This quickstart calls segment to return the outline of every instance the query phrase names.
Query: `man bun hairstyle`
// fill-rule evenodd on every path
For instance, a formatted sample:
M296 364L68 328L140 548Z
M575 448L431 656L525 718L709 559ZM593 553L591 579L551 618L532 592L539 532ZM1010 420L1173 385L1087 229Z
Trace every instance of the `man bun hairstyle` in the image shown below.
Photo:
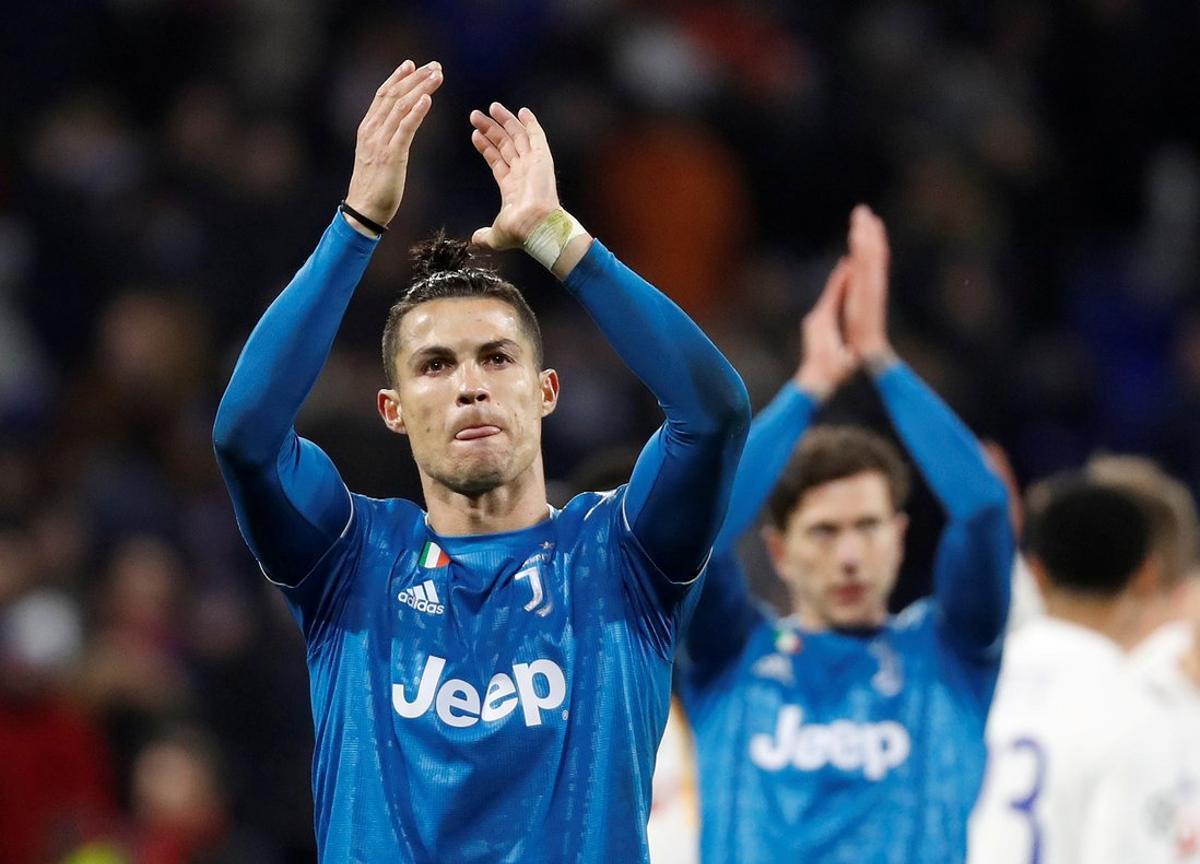
M411 283L389 310L382 338L382 356L386 380L391 388L397 388L396 360L400 347L400 325L404 316L422 303L445 298L494 298L515 308L521 328L533 344L536 365L540 371L543 363L543 350L541 332L536 316L519 290L501 276L495 268L479 260L466 241L446 237L442 230L436 235L413 246L410 250Z
M789 518L809 490L827 483L870 472L882 474L887 484L892 504L896 511L903 509L910 491L911 476L909 467L894 444L882 436L862 427L850 426L816 426L805 434L782 478L773 491L768 501L768 512L774 526L780 530L786 529Z
M1030 513L1026 529L1026 547L1045 567L1049 581L1061 589L1093 597L1114 598L1125 589L1150 552L1151 526L1145 510L1131 493L1110 483L1095 480L1080 472L1070 472L1041 484L1036 508Z

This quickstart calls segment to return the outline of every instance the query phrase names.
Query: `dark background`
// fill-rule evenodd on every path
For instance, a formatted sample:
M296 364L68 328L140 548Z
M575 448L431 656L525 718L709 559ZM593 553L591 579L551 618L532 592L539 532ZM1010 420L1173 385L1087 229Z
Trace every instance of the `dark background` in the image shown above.
M468 111L496 99L537 109L554 151L564 204L624 259L695 314L740 369L760 407L796 367L798 324L841 248L851 205L867 200L887 219L893 243L893 329L898 350L975 428L1007 449L1022 483L1079 462L1096 449L1146 453L1200 490L1200 111L1200 5L1182 0L1067 0L1063 2L523 2L332 3L316 0L85 0L6 6L0 47L0 839L4 862L59 861L89 841L114 860L306 861L311 859L310 733L303 645L239 539L208 443L214 409L248 329L313 247L349 180L355 128L377 84L404 58L441 60L447 80L416 143L406 199L351 307L334 353L298 425L330 452L355 491L420 498L407 448L375 418L374 391L383 384L378 345L386 309L406 284L406 246L441 226L462 236L492 220L498 199L491 177L469 143ZM652 401L551 278L518 254L499 259L541 316L549 361L563 375L562 407L545 425L546 464L555 500L564 501L580 478L637 449L661 419ZM913 502L914 528L897 604L923 593L941 514L923 490ZM859 381L833 403L832 417L887 424L869 386ZM751 572L767 598L782 599L752 548Z

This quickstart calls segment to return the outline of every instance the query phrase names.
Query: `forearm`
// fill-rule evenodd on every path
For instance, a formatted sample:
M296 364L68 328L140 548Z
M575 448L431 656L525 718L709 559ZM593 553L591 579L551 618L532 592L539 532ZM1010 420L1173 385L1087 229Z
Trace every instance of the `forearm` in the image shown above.
M670 424L683 435L744 436L748 422L749 404L745 386L735 369L694 322L676 304L620 262L599 241L592 241L586 254L570 272L563 284L583 305L622 360L656 396Z
M680 669L688 686L701 688L718 678L740 655L756 626L764 620L764 614L751 598L744 572L733 553L715 549L707 568L700 595L686 633Z
M348 304L377 242L353 230L339 213L324 234L314 253L264 314L247 341L219 407L214 428L214 442L218 452L229 462L260 465L276 458L287 440L294 419L324 364Z
M903 363L894 361L872 372L875 383L890 418L905 447L930 489L942 505L951 520L968 521L985 511L1006 510L1007 494L1002 483L987 465L979 442L965 425L934 392Z
M1006 489L986 464L979 442L953 413L911 370L898 362L875 374L876 383L895 428L926 482L945 509L949 521L940 540L934 575L935 594L943 613L943 628L952 641L971 657L995 660L1006 620L1011 590L1011 571L1015 547L1008 515Z
M745 387L736 371L690 318L674 303L619 262L595 240L582 260L572 269L564 284L581 302L622 359L655 395L666 416L665 424L637 462L626 499L626 515L641 543L664 571L686 572L701 565L724 518L731 483L749 423L749 404Z
M715 545L716 554L732 552L742 534L752 526L783 474L799 441L810 426L819 404L813 397L789 381L781 389L772 402L756 415L750 429L733 484L728 512Z

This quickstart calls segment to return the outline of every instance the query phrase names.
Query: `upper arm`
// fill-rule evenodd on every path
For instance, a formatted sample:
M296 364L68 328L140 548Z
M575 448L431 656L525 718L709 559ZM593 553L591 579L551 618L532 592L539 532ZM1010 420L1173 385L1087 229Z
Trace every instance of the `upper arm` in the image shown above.
M786 469L797 443L811 425L818 403L790 380L780 390L771 403L758 413L751 424L733 482L727 514L715 543L715 554L732 553L739 539L754 523Z
M654 394L667 420L646 445L635 466L626 494L624 512L640 546L669 582L686 583L696 578L725 516L733 476L749 424L749 401L744 383L735 370L695 323L668 298L616 259L596 241L566 280L566 288L579 299L623 361Z
M998 667L1008 613L1015 545L1006 507L1001 503L998 507L982 507L968 518L951 520L942 533L935 561L934 588L941 614L940 627L944 638L956 652L971 662Z
M611 559L620 572L620 584L625 604L634 625L648 639L660 656L667 659L673 657L680 633L694 608L703 574L702 567L688 580L682 581L663 571L632 528L626 509L628 486L616 491L610 518Z
M694 612L686 626L685 651L681 658L680 669L687 685L698 689L715 680L740 657L755 628L764 620L764 614L752 599L741 566L731 551L715 550L708 564Z
M728 508L732 480L745 436L745 427L734 426L703 433L691 432L668 419L650 439L640 455L631 476L624 502L625 516L631 532L668 581L679 584L690 583L696 578L709 555Z
M337 541L347 533L353 512L351 496L329 457L316 445L290 431L275 458L255 463L243 463L218 448L218 461L232 500L239 529L265 574L276 584L295 586L308 576Z

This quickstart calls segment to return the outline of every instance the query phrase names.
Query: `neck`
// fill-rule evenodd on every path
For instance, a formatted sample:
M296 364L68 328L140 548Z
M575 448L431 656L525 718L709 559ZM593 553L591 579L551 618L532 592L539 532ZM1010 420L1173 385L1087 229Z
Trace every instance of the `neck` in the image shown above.
M1137 617L1134 636L1135 644L1150 636L1164 625L1181 617L1181 612L1172 602L1171 594L1160 592L1151 599Z
M441 482L421 471L421 480L428 513L430 527L437 533L446 536L453 536L500 533L528 528L546 519L549 513L540 454L527 470L506 484L476 495L468 495L454 491Z
M1110 638L1126 652L1136 645L1141 635L1141 611L1138 604L1128 595L1120 595L1114 598L1097 598L1055 590L1045 592L1045 604L1047 614L1097 632Z

